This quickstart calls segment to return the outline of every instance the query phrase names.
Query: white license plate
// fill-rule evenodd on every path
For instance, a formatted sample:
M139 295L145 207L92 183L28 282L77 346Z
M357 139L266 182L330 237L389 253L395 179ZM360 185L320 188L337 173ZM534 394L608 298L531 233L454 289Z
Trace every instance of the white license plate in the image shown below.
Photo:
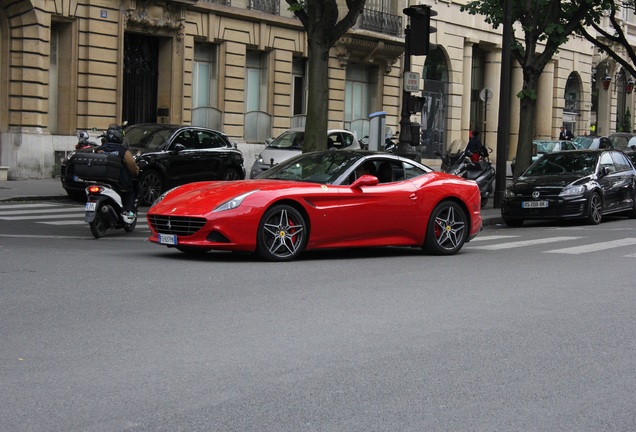
M522 204L522 208L547 208L548 206L548 201L542 200L544 201L523 201Z
M177 243L177 236L175 235L158 234L159 242L160 244L169 245L176 245Z
M96 211L96 203L94 202L87 202L85 207L85 211L90 212L88 211L92 212Z

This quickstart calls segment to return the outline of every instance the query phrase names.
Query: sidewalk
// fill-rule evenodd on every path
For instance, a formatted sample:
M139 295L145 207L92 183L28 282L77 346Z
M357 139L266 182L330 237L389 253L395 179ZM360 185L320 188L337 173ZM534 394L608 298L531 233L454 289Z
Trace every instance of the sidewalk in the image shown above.
M66 193L62 186L59 178L53 179L22 180L16 180L0 181L0 202L15 201L22 201L59 200L69 199ZM491 197L486 208L482 209L483 226L485 226L502 223L500 209L493 207L493 197Z

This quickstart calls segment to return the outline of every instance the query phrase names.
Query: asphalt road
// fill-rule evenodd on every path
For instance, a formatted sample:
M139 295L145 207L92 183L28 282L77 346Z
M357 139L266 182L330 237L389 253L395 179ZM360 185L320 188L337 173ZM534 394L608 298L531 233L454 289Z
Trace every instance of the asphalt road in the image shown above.
M308 253L293 263L265 263L248 254L212 253L197 259L146 242L143 227L131 235L118 232L94 241L87 227L43 206L29 219L0 203L0 431L632 431L636 422L636 295L633 266L636 262L636 221L617 218L594 227L569 224L533 224L517 229L489 226L456 257L432 257L410 249L379 249Z

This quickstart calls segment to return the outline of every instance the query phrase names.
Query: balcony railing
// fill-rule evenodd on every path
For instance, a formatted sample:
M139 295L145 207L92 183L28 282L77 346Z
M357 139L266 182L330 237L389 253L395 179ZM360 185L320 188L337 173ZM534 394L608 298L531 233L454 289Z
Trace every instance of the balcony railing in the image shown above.
M379 11L365 8L361 15L360 28L377 32L394 36L402 36L402 17Z
M280 11L280 0L249 0L249 9L256 10L268 13L275 15L279 15Z

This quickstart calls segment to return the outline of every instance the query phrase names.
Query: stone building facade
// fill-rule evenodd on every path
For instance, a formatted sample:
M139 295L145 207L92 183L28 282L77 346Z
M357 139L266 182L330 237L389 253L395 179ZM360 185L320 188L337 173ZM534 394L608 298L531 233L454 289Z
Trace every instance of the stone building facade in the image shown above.
M8 167L9 179L50 177L56 173L60 158L73 149L78 130L104 130L108 124L156 122L206 125L225 132L243 151L248 167L267 139L288 128L304 124L306 109L306 33L284 0L2 0L0 6L0 165ZM479 17L459 12L462 2L440 0L430 4L438 14L432 39L439 47L425 57L413 57L411 70L421 73L421 94L427 96L424 113L411 118L423 126L421 158L432 163L436 151L444 152L454 140L467 140L470 129L482 130L487 145L496 149L502 35ZM368 114L385 112L387 128L398 132L402 99L404 29L409 20L401 11L414 2L406 0L367 0L366 8L356 25L332 48L329 63L329 127L352 129L362 138L368 131ZM609 134L615 126L617 107L634 109L631 94L618 105L617 86L604 92L592 90L600 85L598 64L610 65L582 38L572 38L559 52L541 77L536 137L555 138L564 121L577 135L587 132L591 122L596 122L600 133ZM502 156L509 160L515 153L519 108L515 95L521 87L521 71L513 66L509 152ZM338 1L344 14L345 0Z

